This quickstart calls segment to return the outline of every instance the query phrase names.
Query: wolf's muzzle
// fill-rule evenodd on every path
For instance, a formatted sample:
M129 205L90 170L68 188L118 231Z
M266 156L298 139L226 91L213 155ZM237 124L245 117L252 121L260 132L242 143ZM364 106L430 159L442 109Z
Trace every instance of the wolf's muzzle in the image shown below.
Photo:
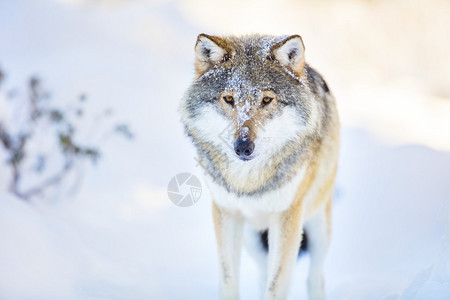
M239 156L240 159L245 160L249 160L251 159L250 155L253 153L255 145L254 144L249 138L238 138L235 143L234 146L235 153Z

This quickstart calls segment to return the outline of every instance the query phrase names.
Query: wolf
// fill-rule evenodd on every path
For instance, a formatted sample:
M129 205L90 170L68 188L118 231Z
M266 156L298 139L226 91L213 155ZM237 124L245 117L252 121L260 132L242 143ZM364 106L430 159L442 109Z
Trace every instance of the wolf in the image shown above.
M293 271L302 241L307 236L310 261L307 283L309 299L325 299L323 271L324 260L330 242L332 201L339 149L339 120L335 99L322 76L305 62L305 48L300 35L277 36L254 34L239 36L214 36L200 33L195 44L195 78L183 97L179 110L186 134L190 137L198 153L198 158L205 170L205 180L212 197L212 213L218 252L219 280L219 299L239 299L239 271L241 248L244 244L260 267L260 279L263 299L287 299ZM224 130L231 134L223 134Z

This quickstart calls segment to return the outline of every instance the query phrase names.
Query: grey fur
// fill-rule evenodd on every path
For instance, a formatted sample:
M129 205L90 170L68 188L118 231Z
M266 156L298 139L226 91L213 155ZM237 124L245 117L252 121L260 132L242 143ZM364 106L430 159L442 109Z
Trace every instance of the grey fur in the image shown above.
M225 187L229 192L247 196L254 196L279 187L293 176L300 161L308 159L313 155L311 145L321 145L323 133L328 130L328 121L330 117L329 101L333 98L322 76L312 68L306 64L301 79L294 75L292 71L282 65L271 57L270 48L285 37L280 37L257 35L250 35L241 37L227 37L226 40L234 51L233 55L226 61L216 64L212 68L195 80L187 91L183 100L182 107L185 114L183 118L186 134L192 138L202 164L215 181ZM321 119L316 131L306 136L299 136L297 140L287 142L281 152L291 153L274 166L272 160L268 161L266 168L275 168L276 172L265 184L249 192L244 192L234 189L226 180L223 175L223 167L216 157L224 157L223 149L215 147L209 142L197 138L191 127L189 121L201 117L200 108L206 106L214 108L218 114L225 116L218 100L222 92L229 90L237 92L236 101L248 101L251 105L263 90L271 90L275 92L280 104L277 110L272 113L268 118L275 118L281 114L285 106L295 107L298 117L298 122L303 125L309 122L311 114L311 100L319 103Z

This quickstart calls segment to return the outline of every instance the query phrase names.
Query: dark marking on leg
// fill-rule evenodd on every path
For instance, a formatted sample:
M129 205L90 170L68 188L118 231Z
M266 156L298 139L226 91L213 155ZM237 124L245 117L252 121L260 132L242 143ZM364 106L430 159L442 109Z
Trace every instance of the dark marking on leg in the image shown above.
M299 255L303 254L304 253L308 250L308 236L305 230L304 230L302 235L302 239L300 247Z
M268 231L269 230L265 230L265 231L260 232L260 240L263 248L267 253L269 250ZM299 256L305 253L308 249L308 237L306 231L303 231L301 244L300 247L299 252Z
M261 231L260 236L262 245L265 251L268 252L269 248L268 243L268 230L266 230L262 232Z

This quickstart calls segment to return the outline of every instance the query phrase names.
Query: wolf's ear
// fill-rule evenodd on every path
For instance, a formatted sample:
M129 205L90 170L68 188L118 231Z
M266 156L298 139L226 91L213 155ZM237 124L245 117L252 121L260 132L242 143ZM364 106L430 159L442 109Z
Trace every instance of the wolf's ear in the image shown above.
M302 40L301 36L297 35L292 35L274 45L271 49L272 57L285 66L291 69L296 75L300 77L304 67L305 62L304 55L305 48Z
M195 51L196 55L195 64L196 70L199 76L203 75L203 74L218 62L225 61L230 59L230 48L224 39L219 37L204 34L200 34L197 39L195 47Z

